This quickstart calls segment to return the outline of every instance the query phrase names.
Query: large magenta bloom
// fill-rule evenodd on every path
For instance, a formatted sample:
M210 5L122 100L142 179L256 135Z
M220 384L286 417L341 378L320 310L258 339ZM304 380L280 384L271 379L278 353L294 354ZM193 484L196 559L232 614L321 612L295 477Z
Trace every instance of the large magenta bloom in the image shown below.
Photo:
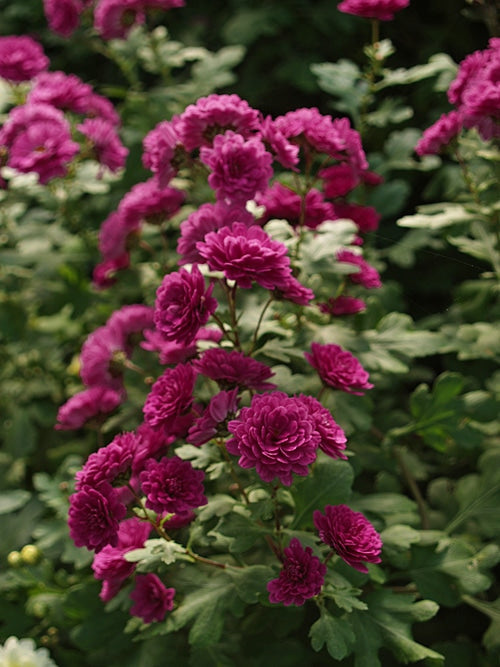
M180 364L172 369L167 369L154 383L143 407L145 418L149 425L154 428L162 428L171 434L187 432L193 420L190 410L193 400L193 393L195 378L195 372L191 366L186 364Z
M86 423L91 420L101 420L103 416L113 411L123 401L123 394L104 386L96 386L84 390L76 394L70 398L60 407L57 416L57 423L54 429L63 430L75 430L81 428Z
M410 0L344 0L338 5L338 9L343 12L367 18L376 19L385 21L394 19L394 13L403 9L409 5Z
M91 453L82 469L76 473L76 490L86 485L96 487L102 482L108 482L114 486L123 485L130 475L130 471L139 442L138 438L133 432L118 434L108 445L101 447L95 452Z
M320 539L335 550L345 562L360 572L369 572L364 562L373 563L381 562L380 554L382 546L382 542L380 536L372 525L363 514L354 511L345 505L339 505L333 506L329 505L324 508L324 515L318 510L314 511L313 518L315 526L318 531Z
M212 170L208 178L209 185L216 192L218 200L241 204L255 197L256 193L265 190L273 173L272 166L272 157L259 137L253 137L247 140L241 135L228 130L224 135L217 135L214 140L212 148L202 147L200 154L201 161Z
M282 603L286 606L294 605L301 606L309 599L319 594L323 584L327 568L313 553L311 547L304 548L297 538L293 538L288 547L284 549L285 560L278 578L270 581L266 586L269 593L269 599L271 603Z
M179 211L185 196L183 192L171 187L160 187L157 178L152 178L134 185L121 201L118 208L127 229L137 229L143 221L153 224L159 224L170 218Z
M193 362L193 367L201 374L217 382L221 388L228 389L236 387L264 392L277 386L267 381L274 373L267 365L236 350L228 350L216 347L205 350L200 359Z
M194 469L189 461L183 460L176 456L169 458L164 458L159 461L152 459L146 462L144 470L140 474L140 481L143 492L146 496L146 506L158 513L184 513L207 503L207 499L204 494L203 481L205 475L203 471Z
M0 77L15 83L29 80L48 68L49 64L49 60L45 54L41 45L30 37L26 36L2 36L0 39Z
M121 522L119 527L116 546L106 545L99 553L95 554L92 564L95 578L103 581L100 593L100 597L104 602L108 602L118 593L124 582L135 570L136 564L125 560L124 554L131 550L143 547L151 531L151 524L141 520L136 517L132 517Z
M356 395L363 395L366 390L373 388L373 384L368 382L369 374L363 368L357 358L349 352L334 344L321 344L313 341L310 352L303 353L307 360L316 371L325 385Z
M143 575L137 575L135 581L135 586L130 595L134 603L130 610L131 615L139 617L146 623L163 620L167 612L173 610L175 592L175 588L166 588L158 576L152 573L148 573Z
M212 271L222 271L227 278L235 281L240 288L250 289L253 281L267 289L285 288L291 275L291 269L286 247L283 243L274 240L258 225L247 226L242 223L236 222L230 227L225 227L215 232L209 232L205 237L204 241L197 243L197 249Z
M116 546L118 542L118 535L119 523L126 514L126 507L122 502L117 491L108 482L103 482L98 487L84 486L70 497L70 504L68 522L70 535L77 547L84 546L98 553L107 545Z
M267 394L258 394L253 397L250 407L243 408L237 418L229 422L228 429L234 436L227 443L227 450L231 453L239 456L239 464L244 468L254 468L263 481L270 482L278 477L284 485L290 486L293 481L293 474L304 476L308 475L308 465L314 461L321 441L321 436L316 427L316 423L307 405L298 397L289 397L285 393L277 391Z
M192 268L191 273L182 268L178 271L166 275L156 293L155 310L155 323L158 330L162 332L166 340L179 342L187 345L194 340L199 330L208 320L212 313L216 310L218 303L212 296L213 284L206 288L205 281L196 264Z

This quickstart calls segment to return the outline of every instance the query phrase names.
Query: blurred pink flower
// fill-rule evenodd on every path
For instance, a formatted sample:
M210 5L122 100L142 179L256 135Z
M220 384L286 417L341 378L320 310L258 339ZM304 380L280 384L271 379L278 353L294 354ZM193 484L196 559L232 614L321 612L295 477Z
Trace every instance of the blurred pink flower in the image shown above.
M41 72L47 69L49 65L49 59L45 54L41 45L30 37L25 35L21 36L0 36L0 77L12 82L16 83L32 79Z

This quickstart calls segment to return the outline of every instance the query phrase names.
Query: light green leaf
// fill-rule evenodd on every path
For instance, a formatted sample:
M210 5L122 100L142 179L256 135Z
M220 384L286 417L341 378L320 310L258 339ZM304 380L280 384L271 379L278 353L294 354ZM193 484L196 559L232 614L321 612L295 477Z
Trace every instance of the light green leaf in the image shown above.
M16 489L16 490L1 492L0 495L0 514L7 514L15 511L23 507L29 500L31 496L29 491L21 489Z
M341 660L351 653L355 637L353 631L348 622L345 618L332 616L326 609L322 609L320 618L312 625L309 632L312 648L316 651L320 651L323 647L325 643L330 656L336 660Z
M245 603L250 604L257 603L262 596L267 596L267 584L271 579L275 578L275 573L271 567L263 565L254 565L247 567L238 569L229 567L226 571L234 583L237 594Z

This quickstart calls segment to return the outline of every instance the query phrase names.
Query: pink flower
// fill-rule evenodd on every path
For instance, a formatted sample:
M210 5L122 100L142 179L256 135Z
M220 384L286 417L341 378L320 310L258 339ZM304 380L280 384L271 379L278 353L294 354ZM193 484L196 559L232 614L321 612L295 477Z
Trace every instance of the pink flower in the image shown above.
M300 394L299 397L309 410L311 415L314 420L316 428L321 437L319 444L319 448L332 458L337 459L347 459L347 456L342 452L346 447L347 439L343 430L334 420L329 410L322 405L318 400L311 396Z
M221 391L213 397L212 397L208 406L204 412L194 423L191 427L186 438L187 442L199 446L209 441L219 433L226 435L227 429L227 418L234 418L238 405L238 387L229 391Z
M239 456L239 465L244 468L254 468L263 481L270 482L278 477L282 484L289 486L293 483L293 474L305 476L309 473L308 465L314 462L321 439L321 435L317 430L315 421L308 407L300 397L289 397L285 393L277 391L267 394L258 394L253 396L250 406L242 408L238 417L228 423L228 431L234 435L226 444L227 450L232 454Z
M150 573L142 575L137 575L135 581L135 586L130 595L134 603L130 610L131 615L139 617L146 623L163 620L167 612L173 610L175 592L175 588L166 588L157 575Z
M207 232L215 231L225 226L229 226L236 221L249 226L255 224L255 219L242 205L229 206L222 202L214 203L204 203L184 220L180 226L180 235L177 246L177 251L180 256L179 264L203 263L203 259L196 247L197 242L204 240Z
M160 455L162 456L166 454L175 437L166 435L164 432L151 428L147 422L143 422L135 431L137 443L132 463L132 470L134 479L142 471L147 460L152 458L156 458Z
M208 96L198 99L196 103L188 106L180 116L181 121L180 125L182 137L182 142L188 151L205 146L212 146L215 137L228 131L232 134L237 133L244 139L249 138L259 127L260 115L258 111L250 107L248 103L234 94L229 95L212 94Z
M182 139L179 132L179 118L175 117L170 121L164 121L160 123L146 135L143 141L143 153L142 160L145 167L153 172L158 179L160 187L165 187L169 182L177 173L180 166L186 162L187 158L186 150L182 143Z
M159 429L164 428L168 434L186 433L193 421L193 417L190 411L193 400L193 393L195 378L195 373L192 367L186 364L180 364L172 369L166 369L153 385L144 405L143 410L147 422L151 427Z
M85 486L69 497L70 505L68 518L69 532L72 539L77 547L85 546L90 550L100 551L107 545L116 546L118 542L118 535L119 523L126 514L126 506L121 502L118 492L108 482L103 482L97 487Z
M454 139L459 135L463 127L463 119L461 114L456 111L452 111L446 114L442 114L439 119L435 123L425 130L422 136L415 147L415 150L418 155L435 155L443 151L450 143Z
M84 2L81 0L43 0L44 10L50 29L55 32L65 37L69 37L74 32L78 25L81 14L84 8Z
M103 581L100 597L104 602L108 602L118 593L126 579L134 572L136 565L125 560L124 554L134 549L143 547L151 531L151 524L141 520L136 517L132 517L121 522L118 530L116 546L105 545L100 552L95 554L92 564L95 578Z
M364 260L362 256L347 250L342 250L337 253L337 260L340 262L352 264L357 267L359 270L350 274L349 277L352 283L359 284L368 289L380 288L382 285L378 271Z
M126 254L128 255L130 236L136 232L138 228L138 223L130 226L126 224L122 211L118 210L112 212L103 222L99 231L99 249L102 255L105 260L120 259ZM124 262L126 268L129 264Z
M105 260L94 267L92 278L92 282L95 289L107 289L117 282L116 274L120 271L127 269L130 265L130 257L128 252L124 252L119 257Z
M193 362L193 368L199 373L217 382L221 388L226 389L238 388L259 391L264 391L276 388L276 385L266 381L274 374L269 367L255 359L246 356L241 352L234 350L229 351L223 348L214 347L206 350L202 355L200 359Z
M200 160L212 170L208 178L209 185L216 193L218 200L241 204L253 198L257 192L265 190L273 173L271 165L273 157L266 150L264 145L260 139L256 137L245 140L243 136L228 130L224 135L217 135L214 139L212 148L202 147L200 153Z
M222 271L227 278L236 282L239 287L249 289L254 281L266 289L280 288L286 285L291 274L291 269L286 247L283 243L274 240L258 225L247 226L242 223L236 222L230 227L225 227L215 232L209 232L203 241L196 244L199 252L212 271Z
M270 116L268 116L262 122L260 126L260 135L264 144L269 151L280 164L287 169L298 171L296 166L299 161L299 147L288 140L282 132L278 128Z
M166 275L156 293L155 310L155 323L158 330L162 332L166 340L173 341L186 345L192 342L199 330L208 320L217 307L218 303L211 295L214 287L213 282L207 289L203 277L196 264L192 266L191 273L182 268L178 271Z
M333 548L344 561L358 571L366 573L368 569L364 563L377 563L381 562L380 554L382 546L382 542L380 536L372 525L363 514L354 511L345 505L339 505L333 506L329 505L324 508L324 515L318 510L314 511L313 516L314 525L318 531L320 539L326 544Z
M285 283L274 291L275 298L288 300L299 305L309 305L310 301L315 298L314 292L300 283L292 274Z
M301 224L313 229L326 220L332 220L336 218L333 205L325 201L322 194L312 187L307 193L303 203L301 196L279 182L275 183L263 193L257 196L256 200L259 205L265 206L265 212L260 222L266 222L271 219L285 219L296 227Z
M334 212L334 219L349 219L356 223L359 233L366 233L377 230L381 216L374 207L365 206L349 203L336 202L333 206Z
M368 382L369 375L363 368L358 360L349 352L334 344L320 344L314 341L311 346L311 353L304 353L305 357L312 367L316 369L320 378L325 385L356 395L363 395L366 390L373 388L372 384Z
M146 507L158 513L183 513L206 504L207 500L204 494L203 482L205 474L202 470L195 470L189 461L183 460L176 456L169 458L164 458L159 461L152 459L146 461L144 469L140 474L140 481L142 490L146 497Z
M410 0L342 0L338 6L339 11L367 18L385 21L394 19L394 13L407 7Z
M159 224L169 219L178 212L185 198L184 193L173 187L159 187L158 179L152 178L144 182L134 185L121 201L118 207L119 212L123 218L123 224L128 230L138 229L142 221L152 224Z
M345 163L334 165L321 170L318 175L324 180L324 192L326 197L331 198L343 197L353 190L360 182L360 175L350 164Z
M104 40L117 39L123 39L134 25L144 24L145 19L144 4L136 0L99 0L95 8L94 15L94 26L97 31Z
M122 143L118 135L114 126L108 121L102 118L89 118L76 127L87 139L90 145L91 155L102 165L107 167L110 171L115 172L123 168L129 151Z
M73 396L59 408L55 429L62 430L75 430L84 426L84 424L91 420L95 420L99 421L106 415L114 410L123 401L123 394L103 386L96 386L78 393Z
M366 309L366 305L364 301L360 299L346 295L340 295L342 296L330 298L327 302L318 304L320 311L326 314L337 316L353 314L364 311Z
M48 68L49 64L49 60L45 54L41 45L37 42L28 36L2 36L0 39L0 77L12 82L16 83L29 80Z
M83 82L80 78L73 74L66 74L61 71L53 71L51 72L44 72L37 76L33 86L27 97L27 102L31 104L50 104L59 109L71 111L82 114L87 112L87 101L93 93L92 88L89 84Z
M96 487L103 482L108 482L115 487L124 485L130 476L130 472L138 444L138 439L134 433L123 433L118 435L107 445L90 454L82 469L76 473L76 490L86 486Z
M309 599L319 594L323 584L327 568L313 553L311 547L304 548L297 538L293 538L288 547L284 549L284 562L278 578L268 582L267 587L269 594L269 602L274 603L282 603L286 606L294 605L301 606Z
M186 345L181 342L174 342L166 340L164 336L160 331L154 330L148 330L144 331L144 342L140 343L143 349L154 351L159 353L159 364L166 365L183 363L197 356L198 352L197 341L208 340L215 342L219 342L222 337L222 332L218 329L207 327L199 330L194 339L190 344Z

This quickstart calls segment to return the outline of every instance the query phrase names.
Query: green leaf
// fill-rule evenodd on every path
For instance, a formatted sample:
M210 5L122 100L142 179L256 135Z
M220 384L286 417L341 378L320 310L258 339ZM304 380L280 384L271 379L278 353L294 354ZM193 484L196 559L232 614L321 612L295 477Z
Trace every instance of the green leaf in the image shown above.
M414 543L418 543L420 540L420 532L408 526L400 524L394 524L380 533L384 547L388 547L399 550L407 550Z
M124 554L124 558L129 562L138 563L138 570L142 572L146 572L155 570L161 562L168 565L173 563L180 558L190 560L186 553L186 548L173 541L167 541L161 538L146 540L143 548L135 549L131 550Z
M268 531L255 523L251 518L235 511L224 515L219 521L215 528L208 533L208 535L220 535L230 538L229 552L233 553L242 553L249 550L259 538L263 536Z
M2 492L0 494L0 514L7 514L13 512L25 506L31 497L30 491L19 489L15 490Z
M428 63L421 65L417 65L408 69L398 68L391 70L384 70L382 80L376 83L377 90L381 90L389 86L398 85L405 85L415 83L427 78L441 74L444 72L453 77L456 72L456 65L447 53L437 53L430 57Z
M320 617L311 627L309 632L312 648L316 651L320 651L326 643L326 645L329 655L336 660L341 660L351 653L355 638L354 633L347 620L342 617L338 618L331 615L327 610L323 608Z
M275 578L275 573L271 567L263 565L254 565L240 569L228 568L226 571L234 583L237 594L246 604L253 604L258 602L262 596L267 596L267 584L271 579Z
M338 607L350 613L355 609L363 610L367 608L367 604L358 598L362 594L362 590L353 586L350 581L334 570L329 569L327 573L323 590L323 595L333 600Z
M312 525L312 517L314 510L323 510L326 505L341 504L347 502L351 492L351 486L353 479L353 471L348 462L328 459L315 464L311 473L305 479L295 482L292 492L295 502L295 518L291 528L304 528Z
M398 219L397 224L402 227L413 228L422 228L438 230L446 228L457 224L470 223L477 218L477 214L472 213L462 205L457 203L442 203L438 204L433 204L417 207L418 214L408 215Z
M354 661L355 667L382 667L377 655L379 649L383 644L383 640L379 628L371 618L369 614L358 611L353 611L349 618L355 637L354 649L355 653L355 657Z

